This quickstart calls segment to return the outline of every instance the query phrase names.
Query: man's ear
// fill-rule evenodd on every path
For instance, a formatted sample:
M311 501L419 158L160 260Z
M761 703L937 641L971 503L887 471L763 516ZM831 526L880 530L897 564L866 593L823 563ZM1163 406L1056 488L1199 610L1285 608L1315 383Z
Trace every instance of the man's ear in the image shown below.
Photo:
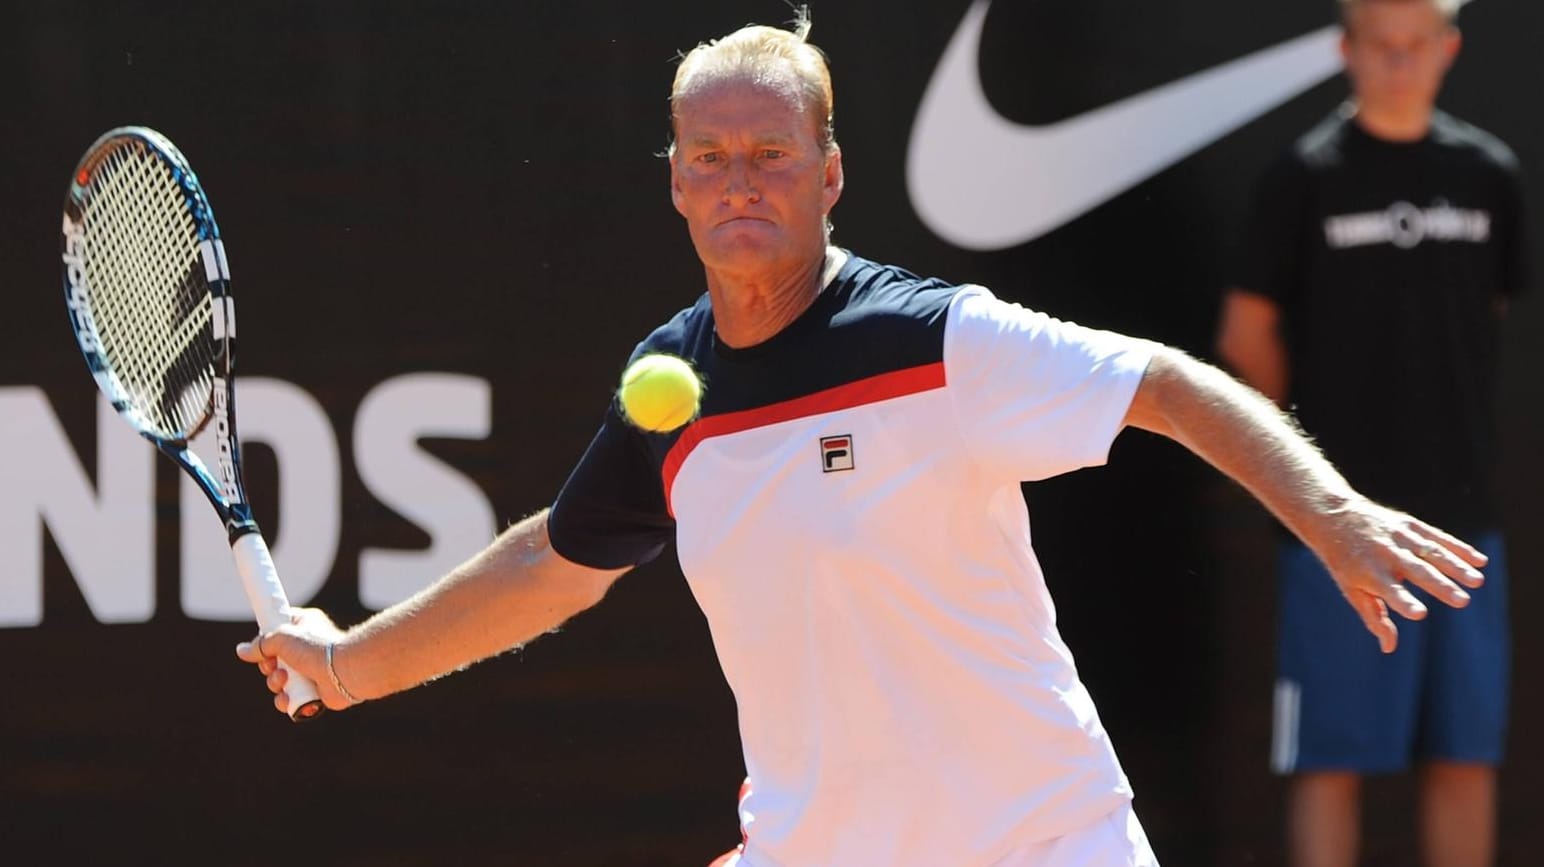
M844 174L842 164L842 155L839 147L833 145L833 152L826 157L822 201L824 214L828 215L841 196L844 186Z
M1445 38L1443 47L1444 53L1444 75L1451 68L1461 51L1463 40L1461 31L1454 25L1449 35Z

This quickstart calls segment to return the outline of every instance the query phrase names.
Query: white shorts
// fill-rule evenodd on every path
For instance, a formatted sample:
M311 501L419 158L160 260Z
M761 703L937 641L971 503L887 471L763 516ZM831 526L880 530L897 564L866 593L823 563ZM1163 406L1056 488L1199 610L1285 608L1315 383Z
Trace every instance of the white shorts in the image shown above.
M1123 805L1101 819L1083 828L1056 838L1019 848L995 862L991 867L1158 867L1158 861L1128 800ZM742 867L743 845L714 860L709 867Z
M1040 842L1018 849L996 862L992 867L1158 867L1158 862L1129 801L1105 817L1081 829L1050 840Z

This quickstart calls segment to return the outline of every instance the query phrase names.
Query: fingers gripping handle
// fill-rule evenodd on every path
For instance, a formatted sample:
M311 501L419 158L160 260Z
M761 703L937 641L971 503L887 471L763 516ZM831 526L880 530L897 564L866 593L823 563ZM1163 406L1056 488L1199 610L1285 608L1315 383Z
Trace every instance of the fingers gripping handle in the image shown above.
M261 534L250 531L232 542L232 550L243 587L262 632L267 632L289 621L291 608L279 579L270 554ZM289 713L293 720L300 721L317 717L323 709L316 687L311 681L280 662L280 668L288 673L284 690L289 700Z

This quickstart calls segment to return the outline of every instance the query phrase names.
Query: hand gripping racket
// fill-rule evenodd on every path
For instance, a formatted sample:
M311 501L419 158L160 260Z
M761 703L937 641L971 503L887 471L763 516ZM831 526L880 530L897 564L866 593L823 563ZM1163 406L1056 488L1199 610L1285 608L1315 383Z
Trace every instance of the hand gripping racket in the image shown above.
M235 420L233 380L235 321L224 247L206 195L182 154L167 138L145 127L121 127L107 132L92 145L75 169L64 205L62 247L64 287L70 321L91 373L120 416L173 460L198 483L224 523L243 587L263 632L287 622L292 611L245 495ZM290 716L296 721L316 717L324 709L313 683L286 668ZM212 419L215 425L218 479L212 475L188 444Z

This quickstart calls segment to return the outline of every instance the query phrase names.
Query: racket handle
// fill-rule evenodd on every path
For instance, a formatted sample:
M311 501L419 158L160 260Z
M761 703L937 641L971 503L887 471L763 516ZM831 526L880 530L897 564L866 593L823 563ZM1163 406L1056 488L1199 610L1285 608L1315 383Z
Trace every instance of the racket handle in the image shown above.
M247 532L232 542L232 551L242 584L262 632L267 632L289 621L292 610L279 579L269 551L260 533ZM314 684L281 661L278 666L288 674L285 690L289 700L289 713L293 721L304 721L318 717L324 708Z

